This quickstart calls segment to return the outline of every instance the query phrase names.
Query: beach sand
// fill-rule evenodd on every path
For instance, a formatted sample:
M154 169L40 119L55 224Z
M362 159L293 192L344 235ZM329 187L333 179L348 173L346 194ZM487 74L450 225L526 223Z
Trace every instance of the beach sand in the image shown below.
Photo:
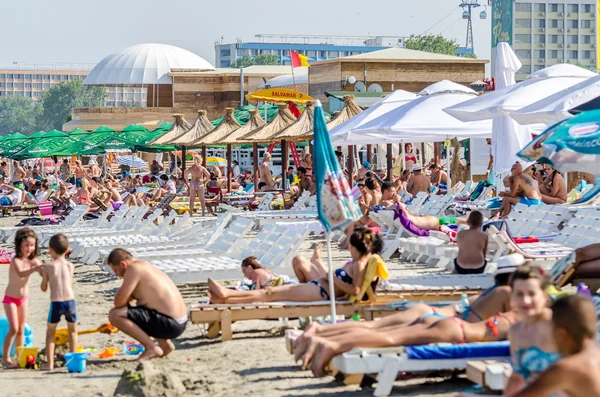
M231 396L242 395L285 396L372 396L373 388L360 390L358 386L345 386L330 377L315 379L309 371L301 371L286 350L279 321L248 321L234 324L234 340L223 344L219 339L211 340L204 337L204 328L189 324L185 332L175 343L177 350L168 358L154 360L143 369L149 386L144 389L119 386L119 394L114 394L125 370L131 378L139 364L132 356L120 355L107 359L101 359L94 355L87 360L87 372L80 374L69 374L65 368L61 367L50 373L31 370L0 370L0 396L23 397L39 396L50 397L132 395L141 396ZM95 266L77 265L75 272L75 291L79 317L78 330L93 329L107 321L107 313L112 307L112 298L122 282ZM472 385L463 376L457 377L428 377L396 382L391 395L434 397L452 396ZM39 289L41 278L36 274L31 278L28 323L34 330L34 347L44 348L49 296ZM80 344L87 348L95 348L100 352L106 347L122 348L124 343L133 340L122 333L113 335L93 334L80 336ZM395 257L389 264L392 277L412 275L434 271L410 264L403 264ZM191 305L206 297L206 283L180 286L187 305ZM348 252L334 249L333 256L338 267L350 258ZM0 265L0 292L4 292L8 275L7 265ZM310 246L320 239L310 239L301 246L301 254L311 257ZM14 226L19 218L13 216L0 219L0 226ZM289 321L289 326L296 326L298 321ZM63 321L58 328L67 327Z

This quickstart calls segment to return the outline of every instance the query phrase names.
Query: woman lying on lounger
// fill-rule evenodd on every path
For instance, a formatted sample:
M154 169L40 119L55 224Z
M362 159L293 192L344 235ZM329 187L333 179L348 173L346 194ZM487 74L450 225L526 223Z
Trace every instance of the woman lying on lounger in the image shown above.
M510 311L511 291L509 281L511 276L518 266L508 258L500 258L495 276L495 284L490 288L475 296L470 299L470 305L461 313L457 312L456 304L439 307L428 305L424 303L416 303L407 309L389 316L383 317L374 321L350 321L326 325L322 325L317 322L311 322L299 338L295 342L296 346L304 342L302 341L314 335L325 337L331 337L343 334L352 329L378 329L391 326L398 327L406 327L426 322L430 324L437 319L443 319L451 317L456 317L471 323L479 322L492 316L496 313L502 313ZM519 264L523 263L523 257L517 254L520 258Z
M310 367L315 376L323 376L325 367L333 357L355 348L376 348L418 345L434 343L462 343L498 341L507 339L511 327L517 319L515 311L499 313L483 321L472 323L453 317L441 320L433 317L425 318L422 323L407 327L389 326L373 329L357 328L348 330L342 334L330 337L314 335L303 339L296 346L296 359L301 361L304 369ZM523 320L518 328L520 338L528 332L527 345L514 339L511 335L511 348L526 349L515 353L519 367L528 377L537 364L553 361L551 341L551 326L547 310L548 296L545 291L548 285L547 279L539 268L522 266L511 277L512 298ZM538 337L541 342L534 342ZM529 353L528 349L537 350Z
M328 279L323 277L305 284L289 285L278 287L269 287L265 289L248 291L235 291L226 288L209 278L209 294L212 303L243 303L285 301L306 302L326 300L356 295L360 292L364 277L369 256L380 252L383 246L381 238L369 229L360 227L355 229L351 236L349 249L352 259L342 268L335 271L334 283L335 297L330 297Z

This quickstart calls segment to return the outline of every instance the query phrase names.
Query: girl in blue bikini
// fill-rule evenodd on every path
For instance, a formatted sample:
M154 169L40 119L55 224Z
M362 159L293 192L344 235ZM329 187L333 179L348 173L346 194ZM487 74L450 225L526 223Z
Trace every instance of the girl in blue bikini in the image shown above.
M247 291L238 291L227 289L212 279L208 279L210 303L228 303L232 304L245 303L283 301L306 302L325 300L357 295L360 291L363 282L367 264L370 255L380 253L383 247L383 242L380 236L367 228L357 227L351 235L349 249L352 259L343 267L335 271L334 283L335 297L329 297L329 286L327 277L322 277L305 284L286 285L278 287L268 287L264 289Z

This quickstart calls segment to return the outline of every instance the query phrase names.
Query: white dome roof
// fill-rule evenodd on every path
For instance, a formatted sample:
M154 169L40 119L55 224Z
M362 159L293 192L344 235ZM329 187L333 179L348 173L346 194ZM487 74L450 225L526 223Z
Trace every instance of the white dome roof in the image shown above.
M191 69L214 70L213 66L204 59L197 55L181 48L169 45L153 43L149 44L141 44L128 47L121 51L110 55L97 64L86 78L83 84L96 85L157 84L168 84L172 82L171 77L167 75L172 69Z

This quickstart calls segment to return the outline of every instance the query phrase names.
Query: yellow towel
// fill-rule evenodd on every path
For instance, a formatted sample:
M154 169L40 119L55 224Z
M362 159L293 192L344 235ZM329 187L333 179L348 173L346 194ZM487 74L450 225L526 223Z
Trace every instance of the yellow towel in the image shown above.
M371 284L376 278L383 280L389 278L389 272L382 258L378 255L371 255L368 261L364 279L363 280L359 294L355 296L350 297L350 302L355 303L361 301L364 295Z

